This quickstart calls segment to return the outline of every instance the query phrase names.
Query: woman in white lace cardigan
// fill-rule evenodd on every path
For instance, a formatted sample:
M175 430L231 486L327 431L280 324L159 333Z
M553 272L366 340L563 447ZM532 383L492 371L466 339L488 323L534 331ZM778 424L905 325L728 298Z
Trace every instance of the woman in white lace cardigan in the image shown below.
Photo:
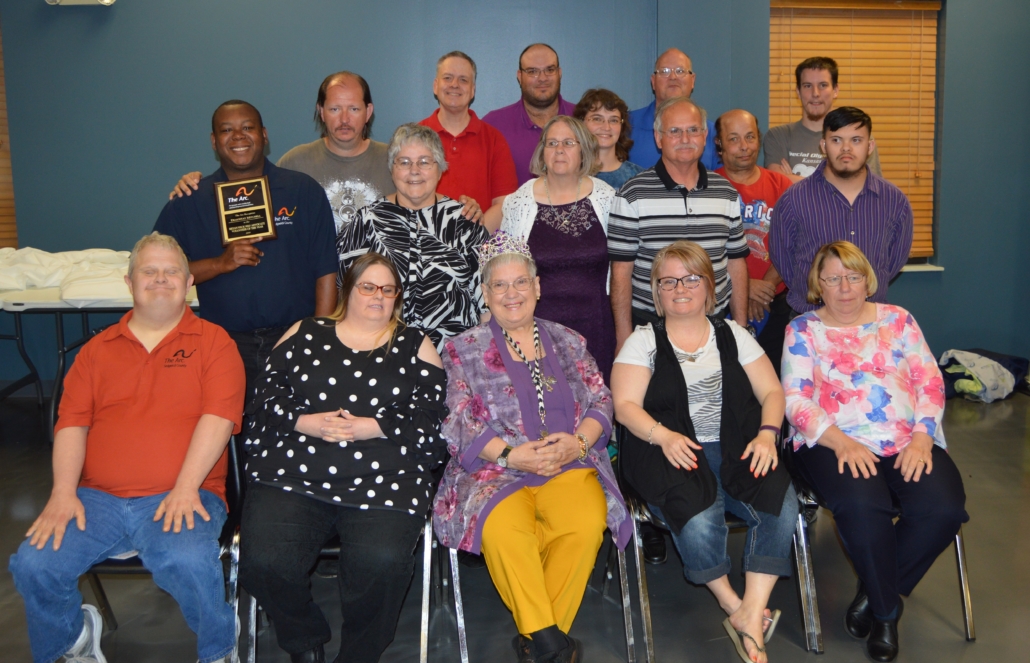
M609 266L607 247L607 222L615 192L611 186L591 175L598 169L598 147L596 139L579 120L566 116L556 116L545 125L530 164L530 170L539 177L525 183L504 201L501 229L527 242L538 266L542 296L537 308L539 315L573 329L585 337L589 351L595 358L607 384L614 359L615 340L614 325L608 296Z

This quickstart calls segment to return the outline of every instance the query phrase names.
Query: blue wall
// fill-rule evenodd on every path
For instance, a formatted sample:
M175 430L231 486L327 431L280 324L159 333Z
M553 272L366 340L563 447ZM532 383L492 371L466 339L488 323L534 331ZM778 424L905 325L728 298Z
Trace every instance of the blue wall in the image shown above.
M483 113L518 98L515 72L519 50L532 41L550 41L562 56L564 96L574 102L587 87L602 85L616 90L635 108L652 99L647 78L657 52L674 45L691 54L698 77L695 98L714 116L732 107L749 108L764 124L768 111L768 0L547 1L543 0L381 0L361 3L350 0L180 0L173 2L121 0L111 7L52 7L39 0L0 0L0 14L20 244L55 251L98 246L125 250L152 226L170 187L182 172L216 168L208 140L210 111L223 100L240 96L260 107L269 131L273 160L294 145L315 139L311 118L317 85L327 73L347 67L368 78L376 105L375 137L384 141L398 123L424 118L435 106L430 87L436 57L454 47L469 52L480 66L476 112ZM935 351L976 345L1030 356L1027 328L1030 299L1022 283L1022 256L1030 239L1019 196L1028 183L1030 134L1009 122L1013 109L1030 106L1030 46L1022 33L1030 22L1030 4L1019 0L947 0L940 221L937 262L945 267L944 273L903 274L892 286L892 300L914 311ZM30 353L48 375L54 370L52 321L30 320ZM0 345L0 380L19 377L22 363L6 342ZM9 316L0 316L0 329L10 328Z

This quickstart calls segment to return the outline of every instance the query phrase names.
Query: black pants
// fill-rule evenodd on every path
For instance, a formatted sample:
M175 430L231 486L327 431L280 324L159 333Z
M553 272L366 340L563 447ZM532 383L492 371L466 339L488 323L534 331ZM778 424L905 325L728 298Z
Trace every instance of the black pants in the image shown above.
M341 541L338 579L343 621L338 663L375 663L393 639L401 608L413 573L414 549L425 522L422 517L396 511L339 506L262 484L250 484L244 505L241 533L240 583L256 598L274 624L279 646L290 654L308 651L331 640L331 628L311 595L310 577L322 546L337 532Z
M244 364L246 376L246 399L247 403L254 396L255 382L258 376L263 372L270 353L278 341L289 327L271 327L258 329L248 332L240 332L228 331L230 337L235 341Z
M787 290L775 296L770 305L770 313L768 321L756 339L772 363L777 375L780 375L780 367L786 327L796 315L786 300Z
M836 453L825 447L802 448L794 454L794 466L832 512L841 538L857 574L865 586L874 615L881 618L889 617L898 604L898 594L908 596L936 559L947 547L968 517L964 508L965 496L960 473L946 451L935 445L932 450L933 471L922 476L919 482L905 482L900 469L894 469L894 457L880 459L875 477L854 479L847 466L843 474L838 473Z

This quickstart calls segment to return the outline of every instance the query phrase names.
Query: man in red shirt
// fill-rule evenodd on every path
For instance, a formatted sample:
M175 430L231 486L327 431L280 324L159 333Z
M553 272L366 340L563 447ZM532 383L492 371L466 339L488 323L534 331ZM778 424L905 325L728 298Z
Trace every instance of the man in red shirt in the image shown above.
M54 484L49 501L10 562L10 570L25 603L32 654L35 663L50 663L63 655L75 661L105 661L99 645L103 622L95 607L83 604L77 581L94 563L135 550L156 583L176 599L189 626L197 634L200 663L229 662L237 640L234 611L226 602L218 539L227 514L224 499L229 435L240 430L245 384L243 364L233 341L221 327L197 318L186 305L186 295L193 282L186 258L175 239L155 232L140 240L131 253L127 280L134 307L118 322L85 344L67 375L53 449Z
M433 92L439 104L438 110L419 123L433 129L439 134L449 167L440 180L436 191L456 200L463 194L474 198L484 212L483 223L493 232L500 227L503 198L517 189L518 183L514 162L507 142L499 130L484 122L469 108L475 96L476 66L471 57L459 50L444 54L438 61L436 77L433 83Z
M757 166L758 155L761 150L761 135L756 118L748 111L736 109L723 113L715 123L715 145L724 165L715 171L728 179L741 196L741 213L745 235L750 253L747 259L749 282L748 318L758 330L758 340L779 374L785 328L790 320L790 310L786 300L786 287L769 258L768 235L772 211L780 196L793 182L785 175Z

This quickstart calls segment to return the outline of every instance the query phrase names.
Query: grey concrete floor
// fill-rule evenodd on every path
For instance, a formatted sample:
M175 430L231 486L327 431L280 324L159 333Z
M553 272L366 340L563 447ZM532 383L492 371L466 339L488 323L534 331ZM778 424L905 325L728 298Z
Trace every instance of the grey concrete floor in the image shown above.
M945 428L951 451L963 475L971 520L964 528L978 641L965 642L954 550L945 551L909 599L899 628L902 648L898 662L1014 662L1030 660L1030 397L1020 396L987 406L958 400L948 401ZM863 643L851 639L842 628L842 614L854 594L855 578L839 544L830 514L822 510L811 532L825 655L806 653L794 584L788 579L778 583L770 604L785 613L769 648L770 661L868 662ZM17 547L26 529L45 504L50 488L50 463L37 409L31 401L15 399L0 403L0 550L5 560ZM738 657L720 625L723 616L707 590L686 584L673 551L667 564L647 567L658 661L738 662ZM102 647L110 663L195 662L195 637L187 628L173 600L146 579L108 577L103 582L120 624L117 631L105 633ZM460 568L471 662L515 661L509 642L516 629L491 584L486 569ZM608 600L596 590L605 554L604 547L572 634L584 643L586 663L626 661L626 652L616 583ZM23 605L7 572L0 575L0 662L30 661ZM418 661L421 576L417 574L400 619L395 640L381 660L385 663ZM459 661L453 616L447 604L434 608L430 637L430 661ZM331 624L339 622L334 580L314 579L314 591ZM290 658L276 646L272 629L266 626L259 637L258 662L283 663ZM738 564L743 535L730 535L731 554ZM730 578L740 591L743 582L736 569ZM87 603L94 599L86 582L81 585ZM638 643L642 634L638 614L634 625ZM330 657L335 655L336 640L326 647Z

